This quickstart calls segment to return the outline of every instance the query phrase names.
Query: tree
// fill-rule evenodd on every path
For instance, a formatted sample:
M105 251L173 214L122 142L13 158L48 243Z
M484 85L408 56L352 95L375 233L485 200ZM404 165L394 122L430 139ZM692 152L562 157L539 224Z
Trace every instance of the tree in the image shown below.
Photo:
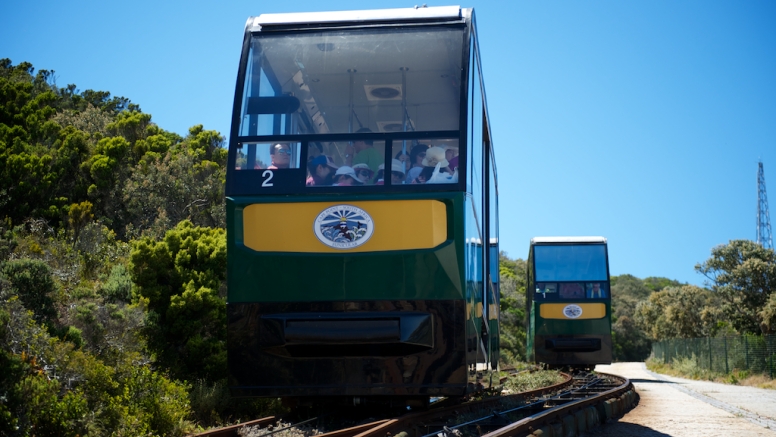
M159 362L176 377L189 379L202 378L213 381L226 377L226 307L225 303L226 245L225 230L197 227L184 220L166 234L163 241L157 242L150 238L143 238L133 244L130 269L133 281L136 285L139 304L147 306L149 313L147 323L147 335L150 347L157 355Z
M670 287L650 295L648 299L637 306L635 318L637 323L647 334L651 338L658 341L670 338L694 338L712 336L716 333L719 312L717 308L716 296L708 291L692 285L686 285L681 287Z
M164 154L149 152L133 171L131 177L123 189L123 196L130 223L140 235L161 236L172 226L183 220L189 220L196 226L225 227L225 206L223 193L225 181L226 150L220 147L224 139L216 132L202 130L202 125L191 127L188 135L181 143L173 145Z
M512 260L502 251L499 256L500 284L500 348L504 361L511 362L525 359L526 353L526 316L525 312L526 264L522 259Z
M92 205L90 202L87 201L71 205L68 212L68 223L73 235L73 243L75 247L82 230L93 218L92 209Z
M645 332L639 328L635 321L635 314L638 304L647 299L652 292L660 288L656 285L676 282L663 278L649 278L642 280L631 275L611 276L612 318L613 357L615 361L642 361L648 356L651 350L651 342Z
M749 240L732 240L729 244L718 246L712 249L712 257L703 263L695 265L695 270L702 274L708 279L707 283L721 300L723 313L735 329L742 333L767 334L776 332L775 326L764 319L763 309L767 304L776 285L776 254L773 249L767 249Z

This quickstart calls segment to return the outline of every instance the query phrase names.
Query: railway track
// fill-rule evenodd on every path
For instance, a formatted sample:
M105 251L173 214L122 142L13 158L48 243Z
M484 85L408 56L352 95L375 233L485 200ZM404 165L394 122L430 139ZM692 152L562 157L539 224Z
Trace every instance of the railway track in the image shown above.
M565 380L558 384L530 391L458 404L433 406L427 410L328 431L322 434L318 433L316 437L448 437L479 436L496 437L540 435L547 436L561 436L577 435L606 421L620 416L632 408L639 399L630 381L619 376L599 373L578 373L572 376L564 374ZM318 416L288 425L274 416L246 423L212 430L191 437L267 436L279 434L318 421Z

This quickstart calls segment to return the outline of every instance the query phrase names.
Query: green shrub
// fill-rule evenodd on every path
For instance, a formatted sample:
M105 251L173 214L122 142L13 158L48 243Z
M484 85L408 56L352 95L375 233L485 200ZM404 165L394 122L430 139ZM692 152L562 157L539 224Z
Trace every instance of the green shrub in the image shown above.
M117 264L112 267L109 275L101 285L100 293L108 300L113 301L117 301L129 303L132 298L132 281L131 276L127 268L124 264Z
M8 281L11 295L17 295L26 309L33 312L36 321L50 324L56 320L57 314L52 296L57 288L51 274L51 270L47 264L41 261L29 259L7 261L0 268L0 274Z

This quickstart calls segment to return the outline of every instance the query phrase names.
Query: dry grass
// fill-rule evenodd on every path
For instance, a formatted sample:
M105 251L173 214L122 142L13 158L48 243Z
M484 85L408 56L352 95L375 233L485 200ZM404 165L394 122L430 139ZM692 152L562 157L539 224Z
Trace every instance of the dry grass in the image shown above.
M698 380L706 380L721 383L753 387L776 390L776 380L772 379L767 375L761 374L752 374L748 371L744 371L735 369L729 374L714 372L698 367L694 358L685 358L680 360L676 360L672 363L664 363L660 361L649 359L646 363L648 369L654 372L684 378Z
M504 389L512 393L517 393L536 389L556 384L561 382L565 379L557 371L543 370L531 372L529 371L520 372L515 374L508 374L509 378L504 385Z
M753 374L755 375L750 375L736 381L735 384L743 386L748 386L767 389L771 389L776 390L776 380L772 379L766 375L760 374ZM726 380L722 381L715 381L718 382L731 383L729 376Z

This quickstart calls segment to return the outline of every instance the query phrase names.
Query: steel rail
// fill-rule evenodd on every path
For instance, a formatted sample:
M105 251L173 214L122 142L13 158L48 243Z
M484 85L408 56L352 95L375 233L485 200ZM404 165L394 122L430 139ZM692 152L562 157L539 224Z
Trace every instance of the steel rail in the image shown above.
M444 400L438 408L433 407L428 410L404 415L396 418L380 420L318 435L317 437L383 437L387 435L394 435L417 423L443 419L450 416L468 414L495 406L503 402L523 402L565 389L574 384L573 376L563 373L565 380L553 385L533 390L502 396L496 396L491 398L449 406L444 406ZM238 435L239 430L247 426L269 426L276 423L281 417L269 417L194 434L188 437L230 437ZM547 403L547 399L541 399L538 403ZM560 393L563 394L568 393L569 389ZM537 403L532 401L531 405Z
M579 387L564 391L552 397L538 400L534 402L506 410L500 411L494 411L487 415L460 424L444 426L442 431L437 431L426 434L420 437L431 437L439 435L451 435L452 430L458 429L496 418L504 421L506 415L522 410L528 410L535 409L546 404L551 401L556 400L562 400L565 395L577 393L602 381L602 378L597 378Z
M581 410L587 407L596 405L620 396L633 388L631 381L620 376L602 373L597 373L624 382L619 386L586 398L571 401L525 418L492 432L486 434L482 437L502 437L525 436L540 428L559 422L566 416Z
M505 396L500 396L452 406L427 410L398 417L387 421L352 437L383 437L389 434L395 435L418 423L435 420L452 415L462 415L488 408L503 402L516 401L522 401L564 389L573 383L573 378L567 374L562 374L566 380L556 384L534 390L517 393ZM326 434L317 437L333 437Z

